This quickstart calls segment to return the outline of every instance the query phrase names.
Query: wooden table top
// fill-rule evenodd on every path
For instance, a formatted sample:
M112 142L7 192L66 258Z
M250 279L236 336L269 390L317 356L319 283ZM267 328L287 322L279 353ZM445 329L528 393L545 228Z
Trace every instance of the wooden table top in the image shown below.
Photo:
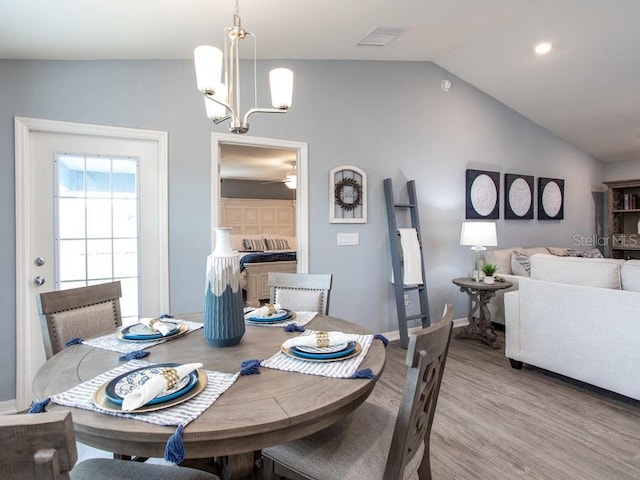
M249 452L311 434L337 421L355 409L372 391L376 380L360 379L339 379L261 368L261 374L242 376L209 408L198 418L186 426L183 436L186 458L204 458ZM245 335L239 345L223 348L209 347L201 330L147 349L151 354L144 359L153 363L170 362L188 363L201 361L205 369L231 373L239 371L243 359L267 359L278 350L283 341L298 333L285 333L282 328L247 326ZM47 411L71 409L78 441L88 445L118 454L147 457L162 457L167 439L175 430L175 426L160 426L148 423L50 403ZM47 361L36 374L33 384L33 393L36 401L64 391L122 364L119 353L81 345L66 348ZM305 326L309 329L353 333L371 333L357 325L337 318L320 315ZM375 340L360 368L371 368L378 379L384 367L385 350L381 341ZM186 320L201 321L200 313L179 317Z
M512 282L505 280L501 282L496 281L492 284L486 284L482 281L477 281L472 278L468 277L462 277L460 278L456 278L452 280L453 283L461 287L468 288L476 290L483 290L492 291L510 288L513 284Z

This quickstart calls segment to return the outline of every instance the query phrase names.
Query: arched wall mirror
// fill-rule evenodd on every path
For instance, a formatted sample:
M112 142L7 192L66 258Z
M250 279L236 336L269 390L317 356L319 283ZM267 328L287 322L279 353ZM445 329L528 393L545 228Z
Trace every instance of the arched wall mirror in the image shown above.
M300 142L225 134L212 134L212 227L223 226L232 228L232 234L237 250L267 249L261 257L266 261L243 267L243 281L247 290L247 305L257 306L266 293L266 280L269 271L308 273L308 218L307 143ZM269 253L279 249L295 251L295 258L288 260L283 256ZM212 228L211 246L213 250L214 236ZM248 241L264 239L264 243Z

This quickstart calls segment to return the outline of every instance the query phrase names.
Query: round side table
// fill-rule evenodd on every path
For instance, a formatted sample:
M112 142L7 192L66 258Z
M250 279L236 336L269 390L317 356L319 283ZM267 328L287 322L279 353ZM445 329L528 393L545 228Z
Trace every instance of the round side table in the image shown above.
M471 301L471 305L468 317L469 324L456 334L455 338L466 339L478 339L493 348L500 348L496 333L493 328L491 321L491 315L488 309L488 304L498 290L510 288L513 284L509 281L497 282L490 284L486 284L481 281L476 281L471 278L457 278L452 280L455 285L459 286L461 291L467 293L470 297Z

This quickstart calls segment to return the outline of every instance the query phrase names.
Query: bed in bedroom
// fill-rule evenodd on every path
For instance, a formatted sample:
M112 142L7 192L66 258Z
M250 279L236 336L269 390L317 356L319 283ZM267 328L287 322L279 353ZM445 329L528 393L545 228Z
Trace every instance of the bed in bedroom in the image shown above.
M269 293L268 280L269 272L282 272L295 273L297 269L296 251L288 251L286 252L262 252L258 253L254 252L241 252L241 257L242 287L246 292L246 305L256 307L260 305L261 301L269 299Z
M297 269L295 228L295 204L289 200L245 199L237 198L221 198L223 226L232 227L232 248L241 253L242 288L246 291L246 306L259 306L261 301L269 299L268 276L269 272L286 272L295 273Z
M278 237L274 235L269 235L270 238L265 238L258 235L242 236L232 236L232 247L240 252L240 268L242 276L241 286L245 290L247 306L259 306L262 300L269 299L268 277L270 272L284 272L295 273L297 269L297 259L294 241L291 237Z

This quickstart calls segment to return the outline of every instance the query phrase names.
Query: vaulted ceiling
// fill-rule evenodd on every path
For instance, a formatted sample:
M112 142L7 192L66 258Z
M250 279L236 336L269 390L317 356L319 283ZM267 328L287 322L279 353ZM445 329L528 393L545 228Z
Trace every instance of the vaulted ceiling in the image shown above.
M241 0L240 11L245 28L258 36L260 58L316 59L353 59L399 61L432 61L603 162L640 158L640 56L636 50L640 42L640 1L634 0L299 0ZM0 0L0 59L191 59L194 46L202 44L221 44L223 27L232 23L234 0ZM397 26L409 29L386 47L355 46L363 36L377 26ZM544 39L555 45L549 56L540 57L531 52L535 44Z

